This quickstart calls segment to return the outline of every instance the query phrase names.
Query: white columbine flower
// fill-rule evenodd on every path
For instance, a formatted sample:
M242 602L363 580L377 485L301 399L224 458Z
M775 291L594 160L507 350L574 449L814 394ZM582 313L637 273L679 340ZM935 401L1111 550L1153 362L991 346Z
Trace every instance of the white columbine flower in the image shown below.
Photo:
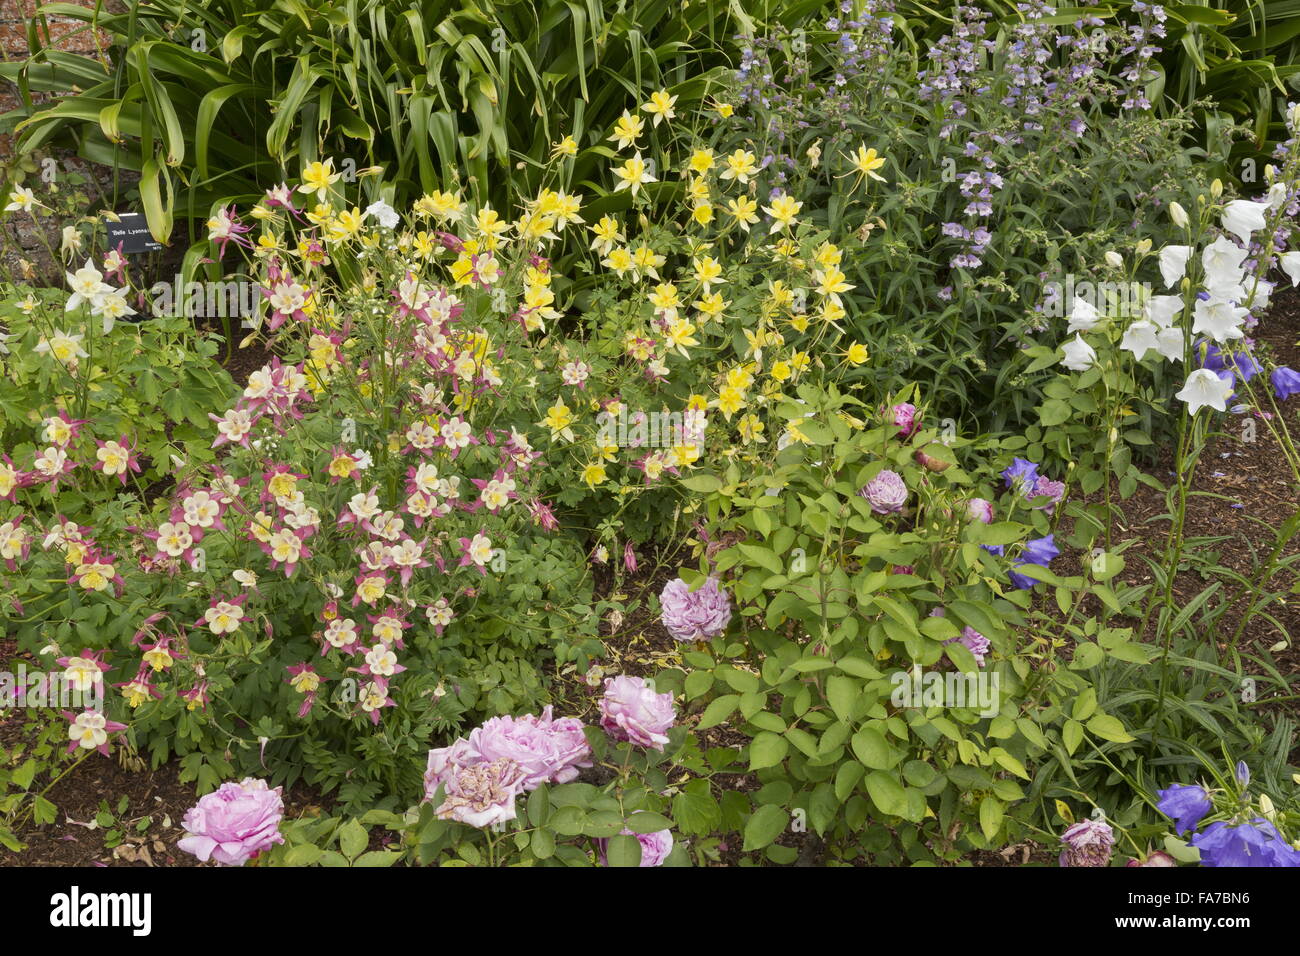
M34 194L31 189L19 185L12 190L9 197L10 201L4 208L5 212L21 211L31 213L33 207L36 203Z
M1184 245L1169 245L1162 248L1159 254L1159 267L1167 288L1175 285L1185 274L1187 262L1191 252L1191 247Z
M103 276L88 259L85 265L74 273L66 273L67 282L73 293L69 298L65 306L65 311L72 311L84 302L95 302L104 294L113 291L112 287L102 282Z
M1064 356L1061 363L1067 368L1074 371L1085 371L1095 363L1097 356L1093 348L1084 341L1077 333L1076 338L1062 346Z
M400 218L396 211L384 201L380 200L369 205L363 214L367 217L374 216L382 228L392 229L399 223Z
M1252 232L1265 228L1265 214L1270 208L1270 202L1255 202L1247 200L1235 200L1226 204L1222 217L1222 225L1225 230L1235 235L1244 243L1249 243Z
M1175 397L1189 404L1189 414L1194 415L1202 408L1208 406L1220 412L1226 411L1226 402L1233 390L1232 384L1222 379L1215 373L1207 369L1201 368L1190 373L1183 388Z

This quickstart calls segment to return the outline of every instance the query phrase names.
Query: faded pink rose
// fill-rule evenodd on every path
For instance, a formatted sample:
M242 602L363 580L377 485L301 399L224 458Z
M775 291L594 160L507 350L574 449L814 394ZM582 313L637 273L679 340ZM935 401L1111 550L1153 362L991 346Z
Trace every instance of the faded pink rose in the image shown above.
M968 503L968 514L972 519L984 524L989 524L993 522L994 518L994 509L991 502L982 498L973 498Z
M900 437L907 438L917 429L915 406L909 403L899 403L891 407L892 423L900 430Z
M661 751L668 740L667 731L675 722L676 717L672 694L658 694L639 677L621 675L604 681L605 692L599 704L601 715L601 727L615 740L631 742L636 745Z
M730 599L715 577L710 577L696 591L691 591L687 583L679 578L669 582L660 594L661 621L672 637L683 642L707 640L717 636L724 631L731 618Z
M529 714L520 717L502 716L492 718L469 734L468 743L484 762L506 757L514 760L524 769L523 790L530 791L543 783L566 783L578 778L579 768L591 767L590 748L584 735L582 722L575 718L552 718L552 707L548 705L540 717Z
M452 766L445 779L445 799L435 812L438 817L481 828L516 819L516 799L523 789L524 769L516 762L506 757L491 761L470 766Z
M908 490L901 476L891 470L886 469L881 471L859 491L859 495L867 501L873 512L880 514L889 514L901 511L908 498Z
M240 783L227 782L217 790L202 797L196 806L186 812L182 825L188 835L178 841L177 847L204 862L212 858L222 865L239 866L274 845L285 842L278 829L283 816L282 787L270 789L264 780L247 778Z

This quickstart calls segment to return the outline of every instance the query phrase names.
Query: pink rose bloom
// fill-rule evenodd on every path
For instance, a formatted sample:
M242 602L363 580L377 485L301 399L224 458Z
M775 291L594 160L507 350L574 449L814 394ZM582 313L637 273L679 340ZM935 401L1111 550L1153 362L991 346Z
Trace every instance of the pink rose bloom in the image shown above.
M435 811L438 818L451 820L480 828L516 819L516 798L522 790L524 771L519 764L508 758L499 759L471 766L455 768L446 778L446 799Z
M430 750L427 760L427 767L424 775L425 801L432 800L439 785L446 785L450 779L462 769L482 763L483 758L466 739L460 738L447 747Z
M177 847L204 862L214 857L220 865L240 866L270 847L285 842L278 829L283 815L282 788L270 789L264 780L247 778L240 783L230 782L224 784L216 791L201 798L196 806L186 812L182 825L189 835L178 841Z
M1114 845L1114 836L1112 828L1103 821L1088 819L1072 825L1063 833L1061 838L1065 848L1059 858L1059 866L1064 867L1107 867Z
M711 577L693 593L681 578L668 582L660 595L661 621L672 637L679 641L687 642L712 639L724 631L731 618L730 599L715 577Z
M625 827L620 834L635 836L641 847L641 856L640 867L657 867L661 865L672 850L674 843L671 830L667 829L649 834L637 834ZM597 839L601 864L608 867L607 854L608 839Z
M982 498L973 498L968 503L968 514L972 519L984 524L989 524L993 522L994 518L994 509L991 502Z
M873 512L880 514L889 514L901 511L908 498L908 490L902 478L896 472L887 469L881 471L858 492L869 504Z
M917 426L915 419L916 411L915 407L909 403L901 403L893 406L891 410L893 423L900 431L900 437L907 438L916 430Z
M676 715L671 693L658 694L639 677L622 675L604 680L605 693L599 704L601 715L601 727L614 739L661 751L668 740L666 732L675 722Z
M583 731L583 723L575 718L552 719L552 707L548 705L540 716L526 715L516 718L509 716L494 717L470 733L468 745L475 750L483 762L509 757L519 764L524 773L522 788L529 792L543 783L567 783L577 778L580 767L591 767L590 749Z
M1044 511L1049 515L1053 513L1055 505L1061 501L1065 493L1065 487L1064 483L1052 480L1044 476L1038 476L1032 486L1027 484L1023 486L1023 491L1026 498L1032 499L1046 496L1051 499L1046 505L1042 506Z

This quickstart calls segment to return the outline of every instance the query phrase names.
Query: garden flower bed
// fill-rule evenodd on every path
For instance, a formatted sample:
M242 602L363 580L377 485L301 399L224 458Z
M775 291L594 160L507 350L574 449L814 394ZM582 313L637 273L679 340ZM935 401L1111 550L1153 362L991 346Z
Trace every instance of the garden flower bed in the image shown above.
M1067 16L1033 1L1002 22L980 6L956 6L942 36L927 37L887 0L848 0L761 23L667 68L685 21L655 21L662 47L626 40L633 69L593 95L582 60L540 139L488 122L518 109L504 71L521 49L489 31L497 67L463 74L464 116L434 102L402 38L384 53L413 99L384 105L385 127L312 92L328 71L306 51L264 130L250 23L225 35L218 51L174 40L153 14L95 22L156 67L130 94L66 80L86 64L39 56L11 77L71 96L24 106L3 210L9 226L39 238L53 272L7 249L0 329L0 731L0 842L4 862L247 866L1294 866L1300 863L1295 731L1300 455L1292 432L1300 389L1300 104L1279 102L1275 140L1247 166L1228 163L1245 132L1166 98L1158 59L1168 13L1134 2L1123 17ZM139 151L140 181L123 203L93 202L45 147L62 134L93 158L128 141ZM479 57L460 13L440 22L440 56ZM253 162L212 174L250 128L260 137ZM211 31L228 12L214 3L189 6ZM549 25L535 55L561 59Z

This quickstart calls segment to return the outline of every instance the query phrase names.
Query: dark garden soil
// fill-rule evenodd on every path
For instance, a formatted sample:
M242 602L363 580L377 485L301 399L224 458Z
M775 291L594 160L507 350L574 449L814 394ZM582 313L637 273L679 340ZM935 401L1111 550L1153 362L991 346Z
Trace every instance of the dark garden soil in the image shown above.
M25 827L19 835L29 846L21 855L0 848L0 865L187 866L196 862L174 846L181 836L180 821L194 801L193 784L182 783L175 763L151 771L115 744L113 757L93 756L51 790L49 797L60 810L55 824ZM1269 430L1258 423L1253 441L1244 441L1243 418L1233 417L1205 453L1188 506L1188 538L1223 538L1212 546L1216 563L1252 578L1271 545L1275 531L1300 505L1292 495L1292 475ZM603 677L622 673L648 677L667 667L681 666L681 646L667 634L648 604L683 563L693 563L690 541L673 552L637 551L638 571L625 573L620 553L594 568L599 595L638 598L640 604L623 619L605 619L600 627L609 655L581 676L570 665L554 675L559 710L596 724ZM1169 524L1165 494L1142 484L1128 500L1120 500L1117 487L1111 491L1117 513L1112 542L1137 541L1124 554L1126 565L1120 580L1135 586L1151 582L1151 573L1142 556L1158 560L1165 550ZM1268 657L1291 686L1290 692L1261 694L1261 712L1281 710L1300 718L1296 701L1270 702L1270 698L1300 694L1300 652L1292 640L1300 631L1300 596L1268 607L1281 629L1259 615L1246 626L1239 648L1242 658ZM1276 363L1300 367L1300 294L1285 290L1256 332L1259 345ZM973 854L965 861L974 866L1053 865L1055 849L1028 842ZM273 354L261 343L235 350L222 362L239 385ZM332 804L300 783L284 795L288 816L317 815ZM1181 569L1173 588L1182 606L1209 584L1198 566ZM818 865L825 856L813 834L787 834L779 842L799 849L800 865ZM741 745L742 735L724 725L701 733L701 748ZM0 717L0 747L16 742L23 718L12 713ZM715 776L718 786L753 791L759 783L747 773ZM733 833L716 848L722 864L739 860L741 840ZM1088 555L1064 548L1057 573L1074 574ZM1147 470L1163 484L1172 478L1169 452ZM1296 578L1292 571L1266 582L1272 591L1288 591ZM0 665L19 658L13 645L0 641ZM106 805L114 821L105 827L94 819ZM119 814L118 803L125 796L128 805ZM1225 619L1237 621L1237 607Z

